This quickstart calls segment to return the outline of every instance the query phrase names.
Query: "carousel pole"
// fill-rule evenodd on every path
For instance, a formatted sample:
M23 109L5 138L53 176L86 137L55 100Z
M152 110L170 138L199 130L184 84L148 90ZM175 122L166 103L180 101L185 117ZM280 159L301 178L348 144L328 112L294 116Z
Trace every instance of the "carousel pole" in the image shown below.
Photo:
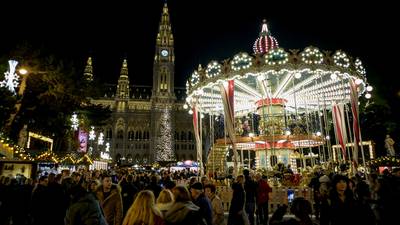
M345 102L346 98L345 88L344 81L343 77L341 78L342 94L342 102L344 106L344 112L346 112L345 116L344 114L345 119L347 115L347 121L348 131L349 131L348 135L350 135L350 143L352 143L350 129L349 125L348 120L347 106ZM352 157L351 156L351 146L347 146L347 142L345 145L347 153L347 160L351 162ZM346 134L346 138L347 140L347 136ZM352 166L351 169L352 170L353 170Z
M295 117L296 125L297 127L298 117L298 112L297 105L296 92L295 83L294 79L292 79L293 91L294 98L295 110ZM306 165L306 163L304 155L303 148L300 148L301 154L301 156L300 154L303 169L305 169Z
M306 122L307 136L310 143L310 131L309 123L310 121L308 117L309 117L309 114L307 105L307 101L303 98L305 110L306 110ZM313 159L312 154L313 156L312 149L310 144L309 142L309 152L311 157L310 161L311 159L311 165L313 168L314 164ZM303 92L304 90L304 85L303 87ZM306 96L308 96L307 94Z
M323 128L321 117L320 112L322 115L321 110L320 104L320 100L319 96L317 100L318 102L318 112L317 114L319 122L320 133L325 137L325 132ZM326 162L326 155L325 148L325 144L324 141L322 145L323 161Z
M355 143L353 141L353 134L350 127L349 116L349 112L348 105L345 105L346 119L347 124L348 128L349 135L350 139L350 143L353 143L353 157L350 157L350 152L348 152L349 156L348 155L349 159L353 158L354 160L354 158L357 154L358 153L354 154L355 148ZM352 167L353 173L355 172L357 168L354 166L357 166L353 163L352 162ZM351 146L350 147L351 149Z
M323 112L324 123L325 131L325 138L327 140L328 155L329 159L329 160L333 160L333 154L331 146L330 137L328 138L326 138L327 137L329 136L328 126L327 117L326 102L325 93L323 93L323 105L324 103ZM323 83L322 76L320 76L321 84Z

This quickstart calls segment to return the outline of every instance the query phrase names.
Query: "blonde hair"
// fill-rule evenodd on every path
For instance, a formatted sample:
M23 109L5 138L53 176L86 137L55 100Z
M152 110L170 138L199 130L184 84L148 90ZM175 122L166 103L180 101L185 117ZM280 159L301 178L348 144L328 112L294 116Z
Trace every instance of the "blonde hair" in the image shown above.
M167 203L174 202L174 198L173 194L170 190L166 189L165 189L161 191L157 199L157 203Z
M144 191L139 192L135 200L132 205L127 212L122 224L124 225L143 224L150 224L148 225L154 224L155 220L155 216L157 216L161 217L161 213L160 212L155 206L155 198L153 192L152 192L148 190L144 190Z

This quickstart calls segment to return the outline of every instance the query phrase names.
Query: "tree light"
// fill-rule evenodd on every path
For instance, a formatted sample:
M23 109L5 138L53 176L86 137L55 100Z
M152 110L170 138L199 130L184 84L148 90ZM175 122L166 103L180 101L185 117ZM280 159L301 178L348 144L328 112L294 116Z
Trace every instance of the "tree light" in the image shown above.
M19 71L20 74L24 75L28 73L29 72L25 69L23 68L22 67Z

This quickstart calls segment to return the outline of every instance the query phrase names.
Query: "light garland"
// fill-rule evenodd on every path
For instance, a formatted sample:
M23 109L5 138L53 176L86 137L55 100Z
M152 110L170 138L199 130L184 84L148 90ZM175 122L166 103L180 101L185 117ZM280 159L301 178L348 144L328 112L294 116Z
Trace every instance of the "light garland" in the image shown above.
M174 158L173 146L173 142L171 122L171 111L167 109L166 109L162 111L158 122L160 127L157 136L155 144L156 160L157 161L173 161L175 157Z
M274 49L269 52L265 57L266 63L269 65L279 65L284 64L288 62L288 53L286 53L283 49L279 48L280 49Z
M240 53L235 56L231 62L231 68L235 71L243 70L244 69L248 69L252 64L251 57L246 53Z
M335 64L340 67L347 68L348 68L350 64L349 61L350 61L346 54L347 53L345 53L341 51L336 51L333 57L334 61Z
M192 86L194 86L199 83L200 79L199 75L197 71L194 71L191 76L191 82Z
M76 113L74 112L72 115L71 119L70 119L72 123L71 126L73 129L74 130L76 131L78 128L79 124L79 120Z
M103 132L100 132L98 139L98 145L103 145L104 143L104 136Z
M18 63L18 62L14 60L10 60L8 61L9 65L9 71L5 72L5 76L4 80L0 82L0 87L5 87L9 90L14 94L16 94L16 91L15 91L18 86L19 82L18 83L19 77L15 72L15 69Z
M89 140L95 140L96 136L94 129L94 126L91 126L91 131L89 133Z
M215 77L219 75L221 72L222 67L217 61L213 61L209 63L206 70L206 77L209 78Z
M307 64L322 64L323 62L323 56L321 52L320 52L318 48L312 47L308 47L299 55L301 56L301 60Z
M355 64L356 71L361 75L364 76L366 75L366 71L360 59L358 58L356 59L354 64Z

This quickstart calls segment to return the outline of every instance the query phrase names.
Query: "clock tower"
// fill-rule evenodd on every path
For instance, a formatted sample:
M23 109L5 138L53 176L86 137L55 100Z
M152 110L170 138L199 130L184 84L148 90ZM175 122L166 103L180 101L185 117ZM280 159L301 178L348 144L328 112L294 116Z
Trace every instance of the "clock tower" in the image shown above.
M174 63L175 59L174 52L174 40L172 32L167 4L165 3L162 11L161 20L159 25L159 29L156 40L156 48L153 69L153 82L151 102L152 111L151 114L151 135L152 139L150 156L152 161L163 162L175 161L174 143L175 123L173 112L174 104L176 100L174 89Z

